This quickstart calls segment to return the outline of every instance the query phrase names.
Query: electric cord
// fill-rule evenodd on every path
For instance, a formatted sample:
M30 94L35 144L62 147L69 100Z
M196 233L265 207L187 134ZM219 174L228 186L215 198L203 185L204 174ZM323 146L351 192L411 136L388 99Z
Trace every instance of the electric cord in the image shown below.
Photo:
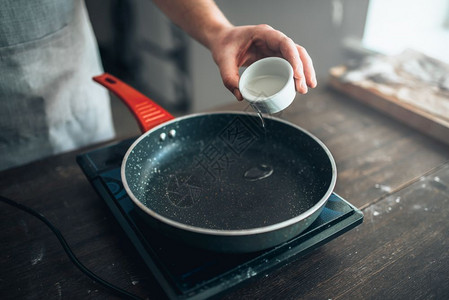
M63 248L69 258L76 267L82 272L86 275L93 280L97 282L106 288L119 296L124 297L127 299L142 299L104 280L95 274L82 264L75 255L71 249L63 236L58 228L53 225L48 219L41 214L35 210L29 207L2 196L0 194L0 200L11 206L15 207L19 209L28 213L37 218L50 228L50 229L56 236Z

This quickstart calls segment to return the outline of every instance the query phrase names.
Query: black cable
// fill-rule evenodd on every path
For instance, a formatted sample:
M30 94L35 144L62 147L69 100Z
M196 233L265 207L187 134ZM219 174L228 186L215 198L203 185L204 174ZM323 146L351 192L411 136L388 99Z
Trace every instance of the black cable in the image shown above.
M65 239L61 233L48 219L38 212L33 209L22 204L16 202L6 197L0 196L0 200L12 206L20 209L32 215L40 220L44 223L51 229L58 239L66 253L72 262L76 266L86 275L93 280L99 283L108 289L120 296L129 299L140 299L140 298L110 283L106 281L99 277L87 268L80 262L71 249L67 243Z

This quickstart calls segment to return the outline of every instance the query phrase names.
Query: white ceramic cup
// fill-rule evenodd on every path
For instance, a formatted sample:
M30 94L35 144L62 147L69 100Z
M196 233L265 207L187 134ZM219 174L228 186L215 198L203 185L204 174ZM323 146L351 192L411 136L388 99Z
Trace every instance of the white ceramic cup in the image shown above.
M250 65L242 74L239 81L239 89L244 99L250 103L258 112L272 114L279 112L288 107L292 102L296 96L293 69L289 62L283 58L273 57L269 57L257 61Z

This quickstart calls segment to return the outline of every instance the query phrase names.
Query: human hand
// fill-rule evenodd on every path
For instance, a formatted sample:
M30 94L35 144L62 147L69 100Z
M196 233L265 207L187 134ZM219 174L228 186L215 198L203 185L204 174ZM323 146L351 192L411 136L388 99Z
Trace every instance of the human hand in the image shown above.
M248 66L252 63L262 58L272 56L281 57L289 61L292 66L294 71L295 87L298 92L303 94L307 93L309 87L314 88L317 84L315 73L312 60L305 49L301 46L294 43L289 37L267 25L254 25L250 26L230 26L220 31L211 41L209 48L215 61L219 68L224 85L230 90L239 101L244 100L238 88L239 78L239 68L243 66Z

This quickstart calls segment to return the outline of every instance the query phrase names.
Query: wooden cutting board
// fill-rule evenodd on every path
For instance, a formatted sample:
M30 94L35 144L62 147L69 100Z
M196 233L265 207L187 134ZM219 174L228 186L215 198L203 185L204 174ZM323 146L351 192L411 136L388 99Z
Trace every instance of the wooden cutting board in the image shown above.
M449 91L445 85L449 77L449 66L414 51L407 51L402 54L394 57L379 57L353 68L344 65L331 68L329 82L332 87L414 128L449 145ZM430 64L426 68L426 62ZM429 73L427 78L425 72ZM427 70L420 70L421 67Z

